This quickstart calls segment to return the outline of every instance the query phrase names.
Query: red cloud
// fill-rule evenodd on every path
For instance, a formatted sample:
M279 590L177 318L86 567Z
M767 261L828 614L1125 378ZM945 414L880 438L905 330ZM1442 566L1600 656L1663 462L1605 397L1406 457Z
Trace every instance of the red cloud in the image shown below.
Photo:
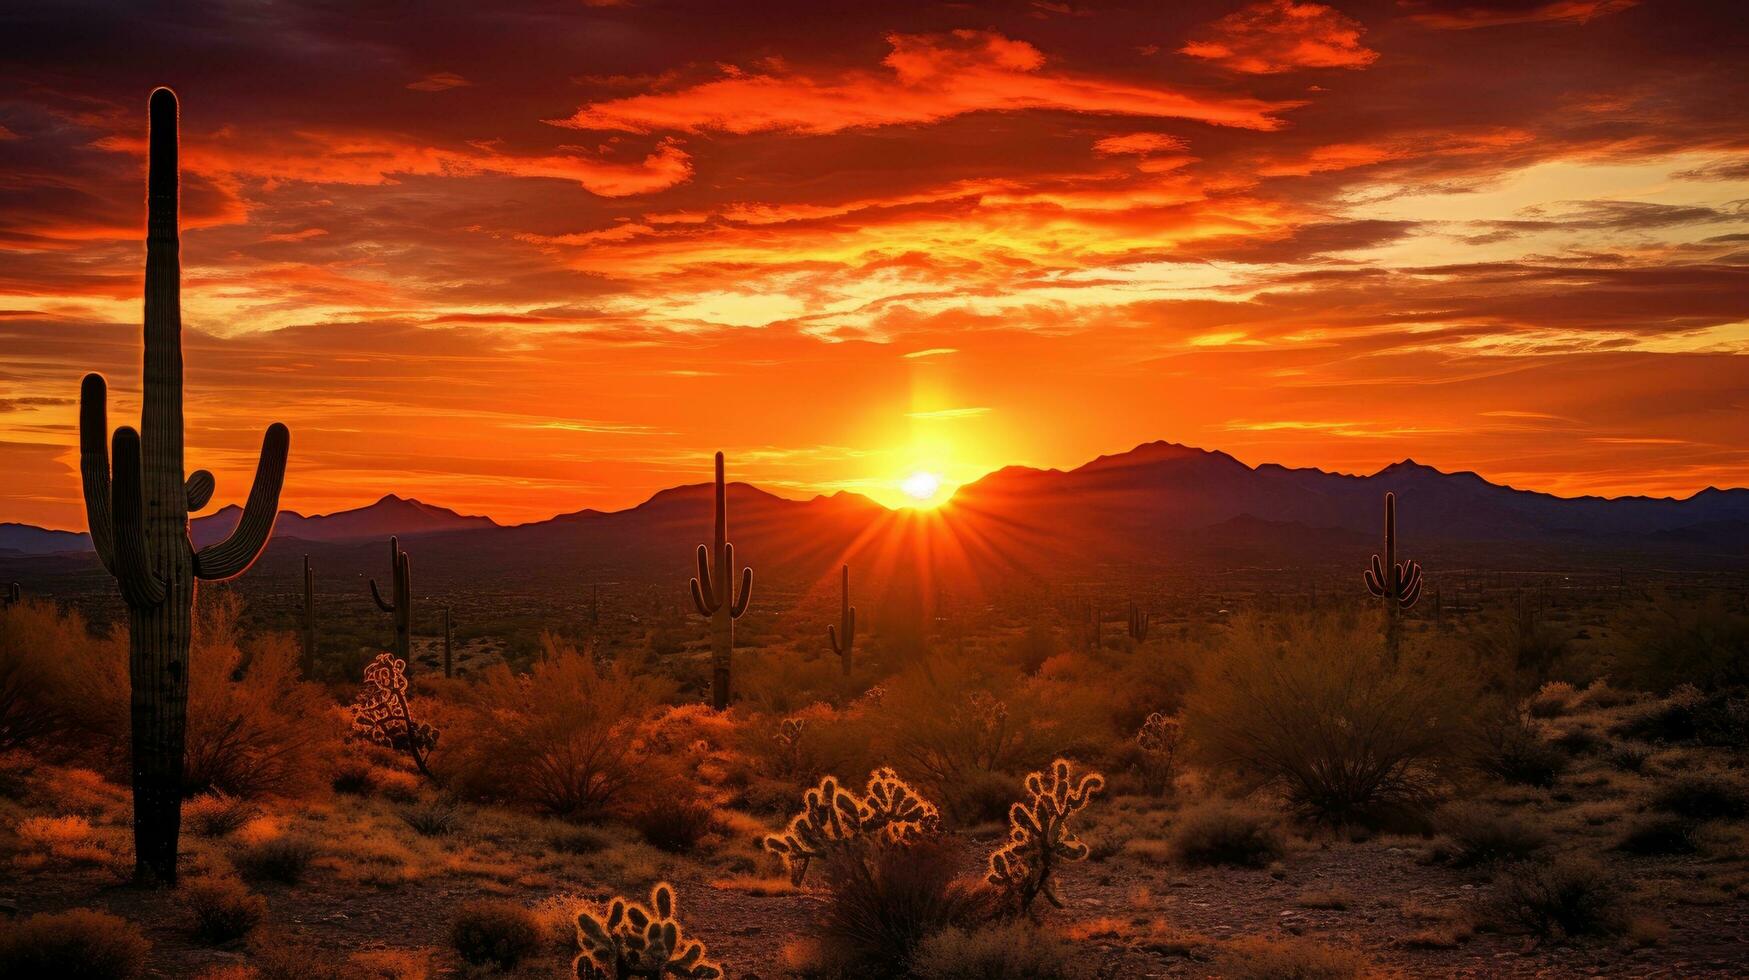
M1033 45L991 32L960 30L947 35L888 35L893 51L882 61L889 72L847 71L824 77L798 73L734 74L677 91L645 94L589 104L557 124L575 128L637 132L710 130L741 134L779 130L821 135L862 127L931 123L978 111L1060 110L1093 114L1187 119L1254 130L1274 130L1281 124L1272 114L1295 105L1140 85L1096 76L1044 71L1045 56Z
M1270 74L1304 68L1363 68L1377 60L1379 54L1359 43L1365 27L1327 5L1280 0L1266 0L1237 11L1209 25L1207 37L1192 41L1179 50L1190 56L1214 61L1232 70L1253 74Z
M1627 9L1638 4L1639 0L1554 0L1543 3L1521 3L1479 2L1461 3L1448 10L1438 10L1414 15L1410 19L1423 26L1447 30L1463 30L1503 25L1563 21L1583 24L1594 18ZM1424 6L1419 3L1404 6Z

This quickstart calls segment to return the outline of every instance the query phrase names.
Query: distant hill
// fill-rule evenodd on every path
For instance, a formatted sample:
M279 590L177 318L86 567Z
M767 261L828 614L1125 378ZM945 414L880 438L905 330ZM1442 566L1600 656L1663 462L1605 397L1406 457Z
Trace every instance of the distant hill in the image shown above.
M1109 565L1170 565L1190 575L1204 565L1283 567L1318 562L1358 565L1378 546L1384 492L1399 494L1399 535L1417 558L1438 550L1541 561L1591 554L1656 554L1659 561L1741 565L1749 542L1749 489L1707 489L1686 498L1566 498L1500 486L1469 472L1447 473L1406 459L1367 476L1243 463L1224 453L1156 441L1064 471L1010 466L960 488L951 501L932 511L889 510L858 494L842 493L803 500L783 498L741 482L728 486L732 534L739 556L768 581L812 582L848 561L865 581L895 576L1007 583L1017 572L1046 582L1053 571ZM637 506L613 512L586 509L515 527L390 495L366 507L316 517L282 513L261 571L285 574L302 553L318 553L332 573L377 574L378 542L391 533L413 538L421 574L486 588L529 588L615 573L681 584L692 571L692 552L711 532L712 488L703 484L664 489ZM6 524L0 527L0 550L38 556L89 549L84 535ZM234 506L193 522L197 544L223 536L237 520Z

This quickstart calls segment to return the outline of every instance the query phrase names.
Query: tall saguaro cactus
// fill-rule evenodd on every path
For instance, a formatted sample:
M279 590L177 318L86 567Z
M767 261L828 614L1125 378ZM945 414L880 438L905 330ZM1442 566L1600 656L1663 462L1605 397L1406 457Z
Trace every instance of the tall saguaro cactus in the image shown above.
M308 556L303 557L302 648L305 675L309 676L313 671L316 660L315 575Z
M842 673L848 677L853 671L853 649L856 626L856 609L850 604L849 591L848 564L841 566L841 606L840 625L835 627L829 623L827 630L832 651L840 658Z
M370 590L377 607L394 617L396 657L410 664L412 608L410 581L410 562L408 554L399 548L397 536L391 536L389 544L391 559L392 577L391 584L393 601L385 601L375 579L369 579Z
M1400 654L1400 612L1412 607L1419 598L1422 582L1422 567L1415 561L1396 562L1395 494L1388 491L1385 495L1385 551L1383 557L1377 554L1372 555L1371 567L1363 574L1368 588L1373 596L1384 601L1386 612L1386 645L1388 654L1394 663Z
M204 469L185 476L178 214L178 102L171 89L158 88L149 99L148 208L144 309L143 404L140 428L122 427L108 433L106 381L94 373L83 380L80 411L80 454L87 518L95 551L116 582L129 613L132 756L136 881L167 884L175 882L188 697L190 630L196 580L225 580L242 574L255 561L272 535L289 447L289 430L277 421L268 427L245 509L230 537L196 550L189 536L188 513L205 507L214 490L214 477Z
M1131 640L1137 643L1145 642L1148 636L1151 618L1149 613L1141 610L1134 601L1129 603L1128 614L1127 632Z
M727 537L727 507L724 477L724 455L720 451L715 454L715 501L714 546L700 545L697 550L698 575L690 581L691 596L699 613L712 622L712 702L715 710L725 710L729 703L734 621L744 614L751 594L752 568L742 568L739 593L734 588L734 549Z

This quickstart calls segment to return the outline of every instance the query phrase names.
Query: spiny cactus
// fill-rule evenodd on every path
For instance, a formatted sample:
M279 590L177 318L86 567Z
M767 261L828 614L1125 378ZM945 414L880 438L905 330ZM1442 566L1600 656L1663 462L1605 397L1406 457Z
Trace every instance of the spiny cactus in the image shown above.
M1419 598L1422 584L1422 567L1414 560L1397 563L1395 523L1396 499L1394 493L1385 493L1385 552L1382 558L1377 553L1372 556L1371 566L1363 575L1371 595L1384 601L1387 619L1386 630L1387 653L1394 663L1400 652L1400 611L1411 608Z
M20 583L13 581L7 585L3 599L0 599L0 605L9 607L18 603L22 600L22 589Z
M659 882L653 887L649 906L616 896L602 915L584 909L575 918L576 934L580 952L573 962L573 971L580 980L660 980L665 977L711 980L725 976L722 966L708 959L704 943L687 939L675 916L674 890L667 882Z
M435 782L426 761L440 734L436 727L414 718L408 693L409 685L405 672L405 661L385 652L380 654L365 668L363 685L353 704L353 731L355 736L409 756L421 774Z
M244 573L271 538L289 447L289 430L277 421L267 428L253 484L241 517L229 538L195 550L189 535L188 514L207 506L215 487L213 475L201 469L185 476L179 258L177 100L171 89L158 88L149 99L148 206L144 310L143 404L140 429L123 426L109 436L106 379L94 372L83 379L80 409L80 458L87 519L95 552L117 584L129 613L133 798L136 881L167 883L175 882L188 697L190 628L196 580L226 580Z
M1140 610L1138 606L1132 600L1129 604L1128 617L1128 634L1131 640L1137 643L1145 642L1148 636L1151 617L1149 613Z
M1176 771L1177 754L1183 743L1183 726L1178 718L1154 711L1146 719L1135 735L1135 743L1144 755L1144 777L1150 791L1159 792L1171 787Z
M777 731L773 736L780 749L783 768L786 773L793 773L799 768L801 741L807 725L807 719L800 717L789 717L781 720Z
M408 554L399 548L397 536L391 536L389 543L392 577L392 601L385 601L375 579L369 579L369 588L374 601L380 610L393 616L395 633L394 654L406 663L411 664L411 638L412 610L410 576L410 560Z
M853 668L853 648L856 626L856 609L850 604L849 591L848 564L841 566L841 607L840 626L835 628L831 623L826 627L832 650L840 659L843 676L849 676Z
M712 564L713 548L701 544L697 550L698 575L689 583L696 610L712 623L712 656L713 666L712 699L715 710L726 710L729 704L730 668L733 648L734 622L744 614L751 594L752 570L749 566L742 569L739 594L734 589L734 549L727 536L727 506L724 479L724 455L720 451L715 454L715 473L714 570Z
M1056 893L1052 878L1059 862L1085 860L1090 850L1067 826L1070 819L1089 804L1093 795L1104 789L1104 777L1095 771L1084 774L1078 781L1071 782L1071 764L1065 759L1054 760L1048 772L1032 772L1024 782L1031 802L1016 802L1010 809L1011 830L1007 843L990 855L986 880L1002 894L1011 911L1028 915L1035 899L1041 895L1056 908L1064 907Z
M880 768L871 774L863 796L842 788L835 777L829 776L804 794L802 810L790 822L783 834L766 836L762 847L780 857L793 883L800 885L813 860L876 841L904 845L939 829L939 810L889 768Z
M316 633L314 572L308 555L304 555L303 561L302 650L306 677L313 671L316 660Z

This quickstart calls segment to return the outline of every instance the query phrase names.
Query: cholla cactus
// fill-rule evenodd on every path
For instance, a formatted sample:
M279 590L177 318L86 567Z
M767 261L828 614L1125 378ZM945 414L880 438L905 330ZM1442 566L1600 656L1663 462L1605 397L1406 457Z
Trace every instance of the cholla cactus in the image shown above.
M707 959L704 943L687 939L674 915L675 904L673 887L661 881L652 888L650 906L615 896L603 916L586 910L577 914L575 921L577 941L581 951L573 961L574 974L582 980L660 980L665 977L713 980L726 976L721 966Z
M405 672L405 661L383 652L365 669L363 685L353 705L353 731L355 736L409 756L421 774L435 781L425 762L440 735L436 728L413 717L408 696L408 682Z
M799 766L800 743L806 728L806 718L790 717L781 720L778 730L773 737L780 748L787 771L794 772Z
M939 810L888 767L872 772L863 797L839 786L836 777L829 776L804 794L804 809L792 819L784 833L765 837L763 847L781 858L794 884L800 885L812 861L847 849L877 843L907 845L939 828Z
M1005 702L984 691L975 691L967 696L963 716L969 724L974 756L979 766L987 771L996 770L1008 754L1014 735L1009 726L1009 711Z
M1104 776L1090 771L1071 785L1071 766L1067 760L1057 759L1050 766L1048 784L1044 771L1029 774L1025 783L1031 802L1015 803L1010 810L1011 831L1007 843L990 855L986 880L1000 891L1012 911L1028 915L1035 899L1042 894L1056 908L1064 905L1054 891L1052 879L1058 861L1084 861L1090 849L1068 829L1068 820L1087 806L1093 795L1105 788Z
M1171 785L1175 771L1177 753L1183 743L1182 723L1175 717L1153 712L1147 717L1135 736L1135 742L1146 758L1144 776L1151 790L1159 792Z

